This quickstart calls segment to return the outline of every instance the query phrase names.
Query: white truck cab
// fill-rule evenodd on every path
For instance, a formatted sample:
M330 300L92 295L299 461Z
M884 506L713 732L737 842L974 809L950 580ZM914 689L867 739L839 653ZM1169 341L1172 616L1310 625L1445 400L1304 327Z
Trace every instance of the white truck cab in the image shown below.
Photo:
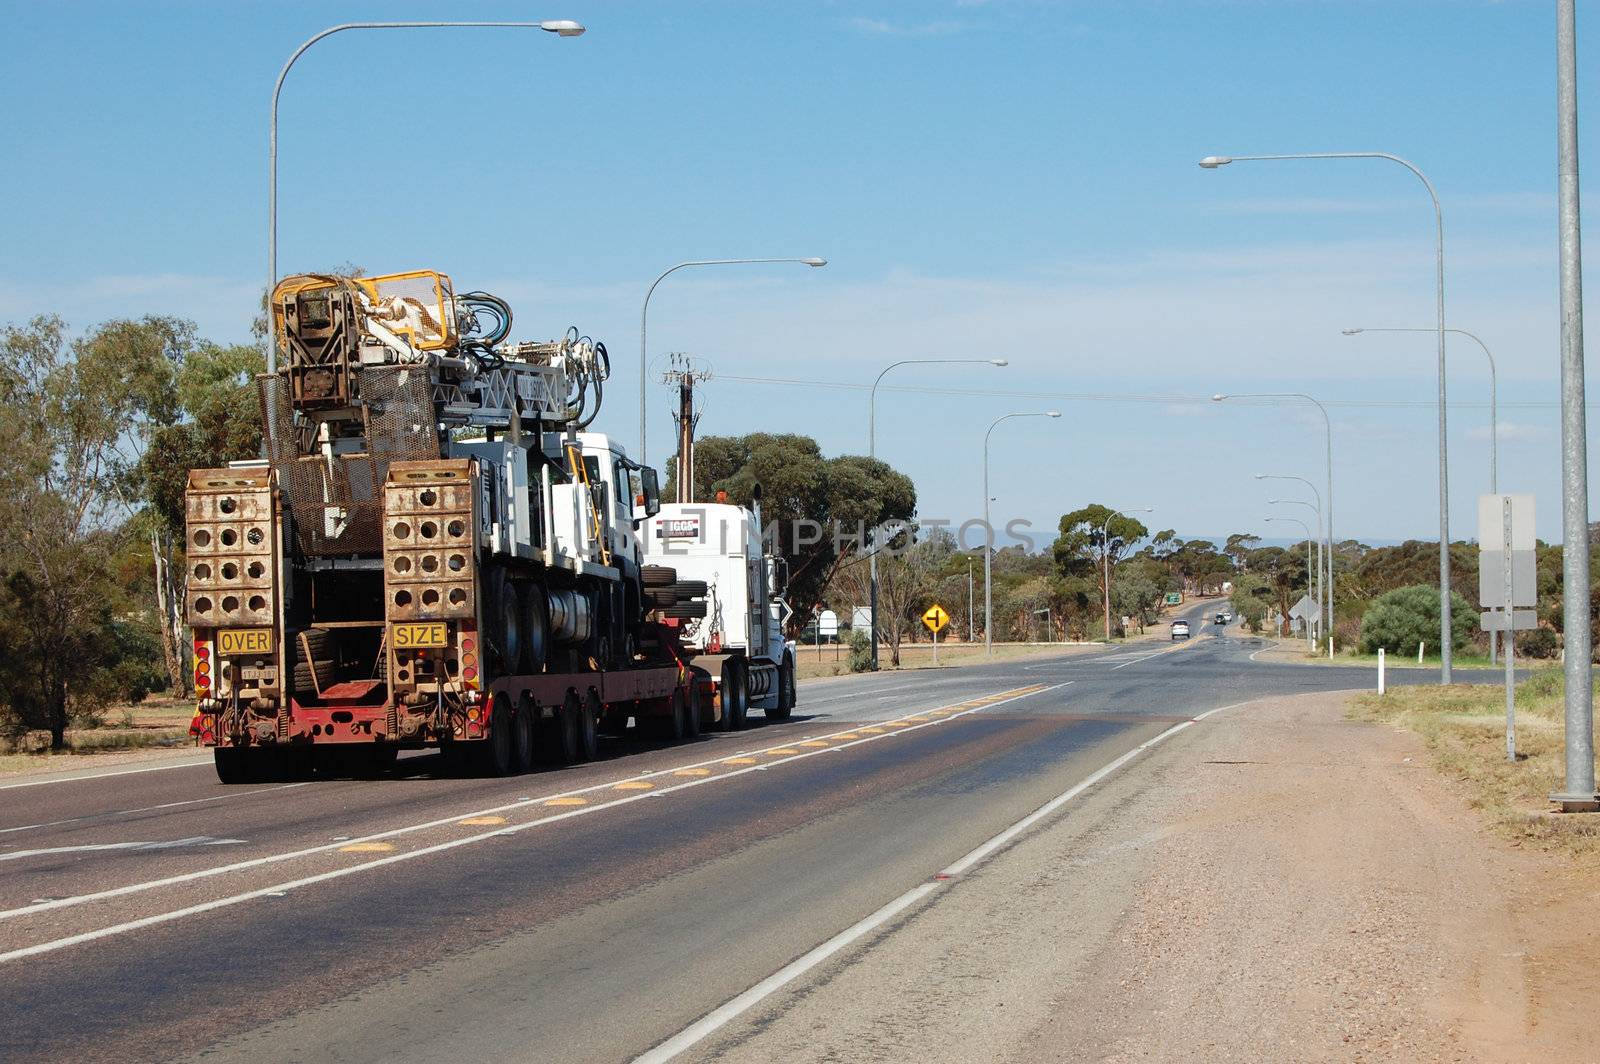
M741 727L748 708L761 708L769 719L787 719L795 703L795 643L784 639L783 626L790 611L782 595L788 579L783 559L765 554L759 511L724 503L671 503L642 524L645 564L674 568L679 582L705 583L705 617L683 621L682 644L695 653L694 663L708 672L715 684L720 708L719 719L725 729Z

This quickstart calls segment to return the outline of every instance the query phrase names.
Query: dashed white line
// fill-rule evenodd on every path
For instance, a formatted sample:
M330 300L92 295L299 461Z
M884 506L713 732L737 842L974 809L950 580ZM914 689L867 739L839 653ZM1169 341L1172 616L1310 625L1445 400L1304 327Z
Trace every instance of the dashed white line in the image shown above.
M786 756L780 761L761 763L648 791L638 791L604 802L572 808L532 820L253 890L55 940L0 953L0 964L38 955L269 896L500 837L511 836L527 830L771 768L843 749L913 732L1057 689L1056 685L1041 686L940 717L831 746ZM505 811L525 805L533 798L349 840L249 860L75 897L55 898L0 913L0 918L10 918L153 889L337 849L458 822L465 818ZM541 799L540 802L615 788L616 780ZM689 766L678 766L634 777L639 780L668 775ZM708 765L725 762L727 754L699 764ZM860 730L860 725L830 734L843 735ZM919 711L906 716L936 713L937 709ZM761 753L779 746L750 752Z

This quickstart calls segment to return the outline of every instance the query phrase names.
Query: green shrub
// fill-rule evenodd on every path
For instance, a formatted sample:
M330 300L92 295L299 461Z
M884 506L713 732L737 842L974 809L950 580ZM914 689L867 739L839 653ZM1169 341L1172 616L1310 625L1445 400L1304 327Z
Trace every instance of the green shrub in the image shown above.
M859 630L852 630L849 635L849 668L852 673L871 671L871 639L867 632Z
M1535 659L1551 659L1558 655L1560 648L1560 641L1555 632L1543 627L1517 634L1515 646L1516 654Z
M1427 585L1413 585L1388 592L1373 601L1361 619L1360 650L1365 653L1375 653L1380 647L1391 653L1415 654L1419 642L1437 653L1440 636L1440 603L1438 589ZM1452 593L1452 646L1458 649L1466 643L1478 622L1478 613L1463 595Z

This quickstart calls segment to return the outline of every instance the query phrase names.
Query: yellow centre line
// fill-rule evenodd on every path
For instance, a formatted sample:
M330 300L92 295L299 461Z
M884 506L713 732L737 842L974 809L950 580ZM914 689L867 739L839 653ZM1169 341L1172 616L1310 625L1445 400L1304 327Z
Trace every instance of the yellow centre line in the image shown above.
M544 806L580 806L588 804L588 800L577 796L563 796L550 799L542 803Z
M826 747L830 745L827 741L821 740L811 740L797 744L798 746L811 748Z
M649 790L654 788L654 784L641 780L629 780L615 784L613 789L618 790Z
M796 749L784 747L778 747L769 749L763 752L770 756L790 756L800 753Z
M711 769L695 767L676 770L672 775L680 777L699 777L711 775Z
M458 822L462 825L467 826L487 826L507 823L507 818L500 816L477 816L464 819Z
M340 852L351 853L380 853L393 851L395 848L394 844L385 842L362 842L340 847Z
M756 759L751 757L732 757L724 760L723 764L736 765L751 765L756 763Z

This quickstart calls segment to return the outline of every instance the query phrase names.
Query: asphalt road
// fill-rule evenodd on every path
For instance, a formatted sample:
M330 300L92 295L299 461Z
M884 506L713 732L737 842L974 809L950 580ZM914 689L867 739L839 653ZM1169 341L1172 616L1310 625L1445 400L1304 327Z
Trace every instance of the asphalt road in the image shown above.
M1210 709L1273 694L1371 687L1372 669L1252 663L1262 641L1236 638L1204 620L1204 606L1193 609L1195 638L1186 644L1159 643L993 665L866 676L804 684L794 720L666 748L610 740L600 762L505 780L433 779L431 757L406 758L399 778L222 788L207 764L0 786L0 1060L402 1061L629 1060L668 1039L1151 738ZM1392 683L1429 682L1430 673L1394 671ZM803 994L803 975L776 992Z

